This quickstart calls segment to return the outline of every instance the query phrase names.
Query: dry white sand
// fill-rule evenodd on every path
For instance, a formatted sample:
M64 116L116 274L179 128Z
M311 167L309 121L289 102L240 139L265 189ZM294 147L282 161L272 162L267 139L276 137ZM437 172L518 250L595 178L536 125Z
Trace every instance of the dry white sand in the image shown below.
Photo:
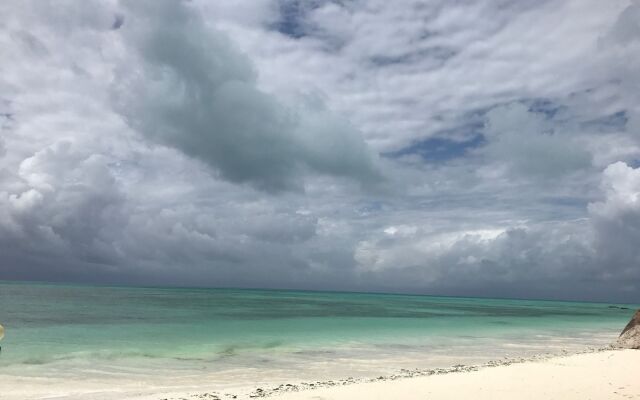
M616 350L554 358L542 361L530 362L481 369L477 371L455 373L351 385L288 393L273 397L274 400L370 400L381 399L420 400L470 399L479 400L487 399L498 400L502 399L537 400L640 399L640 350Z

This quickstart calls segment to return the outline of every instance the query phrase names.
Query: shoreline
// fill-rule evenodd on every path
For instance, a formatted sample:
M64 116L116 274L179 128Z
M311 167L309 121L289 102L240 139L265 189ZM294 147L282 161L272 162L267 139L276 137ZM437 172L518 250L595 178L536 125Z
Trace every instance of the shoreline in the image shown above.
M298 384L282 384L275 387L263 389L259 388L250 393L249 398L263 398L290 392L310 391L330 387L362 384L378 382L387 382L402 379L410 379L420 377L427 377L435 375L457 374L478 371L489 368L501 367L532 362L546 361L554 359L586 354L590 354L601 353L611 351L621 351L626 349L613 345L608 345L610 346L590 348L583 350L571 352L563 349L560 354L554 353L543 353L527 357L505 358L494 360L479 364L466 365L462 364L458 364L443 368L411 369L401 369L398 373L390 375L384 375L374 378L355 378L349 377L345 379L310 382L302 382Z
M402 369L397 373L375 377L347 378L332 380L306 381L293 383L286 383L270 386L264 385L257 387L248 387L244 389L213 391L197 391L165 393L136 398L140 400L177 400L200 399L220 400L229 399L243 400L264 398L277 399L283 398L295 400L300 399L326 399L323 396L319 397L314 394L320 392L361 387L373 384L382 385L391 384L397 381L411 382L420 379L441 376L463 376L469 373L486 371L493 369L503 369L513 366L567 359L572 357L608 353L635 352L640 363L640 351L636 351L622 348L615 345L609 345L602 347L591 347L583 350L575 351L562 350L558 353L543 353L531 356L498 359L479 364L467 365L459 364L444 368ZM363 398L371 398L370 393Z
M603 371L610 374L626 373L630 365L640 365L640 351L623 349L614 345L591 347L576 351L563 350L552 353L541 353L530 356L496 359L483 363L468 365L458 364L443 368L401 369L396 373L371 377L346 377L342 379L297 381L293 379L288 382L263 383L254 385L241 385L221 389L218 382L208 381L204 376L199 384L180 387L170 382L165 386L154 386L141 381L138 385L117 386L91 385L72 380L47 381L47 392L29 391L30 379L15 376L7 381L7 376L0 376L0 385L7 388L2 390L9 400L55 399L146 400L187 400L198 399L221 400L227 399L244 400L264 398L288 400L325 399L349 399L394 398L391 392L385 397L376 396L377 391L385 392L394 391L417 393L432 389L432 384L446 378L447 385L482 385L483 381L473 377L498 374L493 379L494 390L500 390L502 383L509 385L513 375L520 369L530 370L525 376L544 375L548 369L572 362L587 380L601 379ZM595 366L594 362L603 364L617 358L631 359L631 362L623 360L608 366ZM640 400L640 380L634 388ZM577 387L583 383L573 377L569 377ZM506 398L520 398L516 392ZM413 399L402 394L395 398ZM553 372L561 375L563 370ZM631 384L625 380L623 386ZM499 399L503 397L489 397ZM441 398L437 396L428 398Z

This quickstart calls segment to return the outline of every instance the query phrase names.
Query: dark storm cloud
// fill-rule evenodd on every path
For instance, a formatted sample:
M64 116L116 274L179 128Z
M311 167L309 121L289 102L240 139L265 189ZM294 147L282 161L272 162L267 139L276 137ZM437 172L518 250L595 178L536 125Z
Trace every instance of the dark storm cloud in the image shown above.
M134 68L121 70L115 97L117 108L132 126L154 141L174 147L214 167L226 179L236 182L246 182L266 191L278 191L299 186L301 177L305 170L350 178L369 185L380 178L372 154L358 132L347 122L327 111L320 101L308 101L295 107L287 107L272 96L258 89L254 71L247 57L236 51L224 35L206 26L202 18L182 3L172 1L126 2L131 21L122 30L133 53L139 52L141 65Z

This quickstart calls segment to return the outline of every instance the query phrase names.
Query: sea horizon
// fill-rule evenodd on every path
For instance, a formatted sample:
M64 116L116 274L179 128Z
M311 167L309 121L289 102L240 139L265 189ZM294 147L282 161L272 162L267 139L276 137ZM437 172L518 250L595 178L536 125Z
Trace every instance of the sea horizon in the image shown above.
M302 288L246 286L214 286L168 285L112 283L88 282L60 281L28 280L6 280L0 279L0 284L59 286L72 286L106 288L129 288L183 290L237 290L260 291L305 292L347 294L364 294L387 295L450 298L472 299L505 300L539 301L575 303L588 303L635 307L640 307L640 303L635 303L626 301L608 300L594 300L575 298L549 297L485 296L481 295L445 294L433 294L410 291L396 291L372 290L368 291L359 290L308 289Z

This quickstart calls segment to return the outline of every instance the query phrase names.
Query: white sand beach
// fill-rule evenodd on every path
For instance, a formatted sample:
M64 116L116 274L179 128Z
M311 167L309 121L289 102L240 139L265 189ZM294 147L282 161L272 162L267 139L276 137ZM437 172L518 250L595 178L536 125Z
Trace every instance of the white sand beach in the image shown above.
M475 399L548 399L569 400L600 399L640 399L640 350L608 350L508 364L504 361L497 362L492 366L482 366L478 368L457 367L458 372L437 373L427 376L401 377L386 377L378 381L339 381L315 384L294 382L283 384L279 382L273 384L249 385L243 388L220 389L220 383L203 381L199 386L182 386L168 377L165 386L148 385L144 382L108 382L69 380L0 376L0 391L4 400L59 399L151 400L218 399L235 399L270 398L280 400L348 400L368 399L437 400L470 398Z
M277 397L278 400L339 400L376 399L429 400L468 399L482 400L521 399L549 400L622 399L640 399L640 350L618 350L554 358L542 361L507 365L473 371L404 379L399 380L351 385L290 393Z

